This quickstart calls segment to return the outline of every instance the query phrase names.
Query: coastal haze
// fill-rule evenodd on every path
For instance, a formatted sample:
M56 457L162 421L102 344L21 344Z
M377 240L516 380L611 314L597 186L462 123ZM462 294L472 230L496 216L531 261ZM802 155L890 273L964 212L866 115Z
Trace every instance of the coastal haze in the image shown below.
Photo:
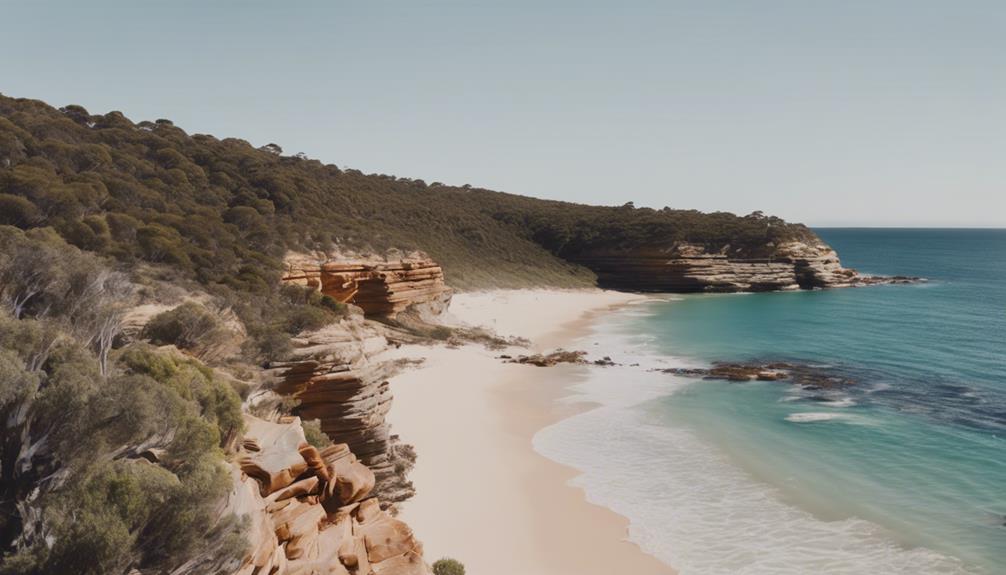
M296 2L103 2L6 2L0 28L0 47L11 56L0 61L4 94L42 99L55 105L80 104L95 112L120 110L135 120L169 118L193 132L240 136L258 146L270 143L345 167L570 201L749 213L756 210L816 226L1006 226L1006 169L997 152L1006 146L1006 72L1004 68L1006 5L995 1L770 2L632 2L615 5L575 2Z

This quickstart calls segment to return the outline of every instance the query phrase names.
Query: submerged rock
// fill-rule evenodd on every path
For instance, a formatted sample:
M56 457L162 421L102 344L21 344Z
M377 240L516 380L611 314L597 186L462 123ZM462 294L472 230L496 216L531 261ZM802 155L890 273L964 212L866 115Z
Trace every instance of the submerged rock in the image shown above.
M725 380L735 382L762 381L786 381L810 389L824 389L848 386L856 383L852 379L841 377L812 366L780 362L769 363L718 363L708 368L672 368L659 370L664 373L690 377L698 377L711 380Z

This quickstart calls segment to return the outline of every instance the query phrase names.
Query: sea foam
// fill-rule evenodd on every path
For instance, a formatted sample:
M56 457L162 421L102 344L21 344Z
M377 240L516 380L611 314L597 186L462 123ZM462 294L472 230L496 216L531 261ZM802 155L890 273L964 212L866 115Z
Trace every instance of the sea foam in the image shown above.
M583 472L571 482L583 488L589 501L609 508L630 519L629 538L646 551L676 568L683 575L755 574L790 575L813 573L843 574L882 573L891 575L960 574L969 573L957 560L924 548L901 548L892 534L877 525L857 518L826 522L784 501L776 489L751 477L717 449L703 442L686 428L654 423L647 415L647 403L686 389L692 382L645 370L646 365L667 365L669 358L647 358L638 339L600 330L590 337L603 342L605 352L624 365L639 363L641 368L619 367L590 370L586 380L572 388L578 393L567 401L585 400L601 406L542 429L532 441L537 452ZM792 414L801 422L831 420L844 414L822 413Z
M785 417L786 421L797 423L811 423L833 421L838 421L846 423L866 423L859 417L843 413L819 412L803 412L801 413L794 413Z

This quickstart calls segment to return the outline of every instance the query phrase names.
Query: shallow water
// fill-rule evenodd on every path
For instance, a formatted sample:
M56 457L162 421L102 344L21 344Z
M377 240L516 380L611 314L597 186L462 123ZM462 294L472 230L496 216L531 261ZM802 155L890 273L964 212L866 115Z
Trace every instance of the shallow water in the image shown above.
M926 276L928 284L790 293L688 296L636 306L602 320L580 345L622 360L624 367L593 370L578 390L603 406L542 431L535 439L536 448L547 456L582 469L587 496L630 517L632 539L685 573L1006 573L1006 329L1006 231L886 230L821 230L821 235L842 254L844 264L872 273ZM841 390L806 390L781 382L742 384L693 380L652 372L647 368L747 360L801 362L857 383Z

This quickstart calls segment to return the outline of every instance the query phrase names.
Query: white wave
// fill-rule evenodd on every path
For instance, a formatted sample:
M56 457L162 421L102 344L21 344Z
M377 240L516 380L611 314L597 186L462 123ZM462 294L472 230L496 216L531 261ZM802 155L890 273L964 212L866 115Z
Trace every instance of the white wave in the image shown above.
M796 423L809 423L830 421L837 420L848 422L853 422L857 419L847 414L822 412L802 412L788 415L784 420Z
M782 500L780 492L750 476L725 455L684 428L653 424L641 404L675 392L688 384L662 374L624 367L590 371L586 380L573 388L581 399L602 405L541 430L533 439L534 448L543 455L583 472L571 482L583 488L589 501L611 509L630 519L629 538L648 552L677 569L681 575L803 575L811 573L834 575L881 573L888 575L959 575L968 573L957 560L924 548L904 548L895 543L892 535L876 524L860 519L824 521ZM628 339L608 333L605 345L631 355L644 353L627 344ZM792 415L838 417L845 414L806 413Z
M851 398L843 398L839 399L825 401L820 403L820 405L830 407L837 408L841 408L852 407L857 405L856 401Z

